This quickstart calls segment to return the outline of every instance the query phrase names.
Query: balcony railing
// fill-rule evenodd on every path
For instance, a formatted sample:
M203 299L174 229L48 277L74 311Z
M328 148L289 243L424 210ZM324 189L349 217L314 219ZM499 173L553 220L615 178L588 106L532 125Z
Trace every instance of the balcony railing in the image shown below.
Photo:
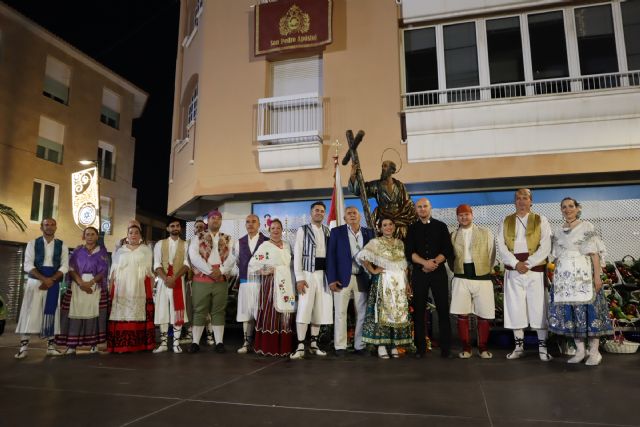
M323 108L322 99L318 93L307 93L295 95L259 99L257 115L257 142L276 144L281 143L322 141Z
M552 94L569 93L617 88L625 88L635 86L640 86L640 70L629 72L592 75L573 78L564 78L540 80L529 82L517 82L505 84L495 84L487 86L479 86L441 90L414 92L402 95L404 108L411 109L452 103L471 102L480 102L498 99L539 96Z

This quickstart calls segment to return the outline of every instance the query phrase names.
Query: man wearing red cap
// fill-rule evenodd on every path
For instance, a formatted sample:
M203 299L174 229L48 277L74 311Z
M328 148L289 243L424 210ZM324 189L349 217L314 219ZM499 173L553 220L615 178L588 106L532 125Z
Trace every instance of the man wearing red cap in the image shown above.
M194 273L192 285L192 295L194 316L193 321L193 341L187 352L194 353L199 351L199 343L207 321L207 314L210 315L216 344L215 351L219 353L225 353L225 348L223 342L225 319L225 312L228 294L228 282L227 277L231 272L235 263L234 249L236 242L230 236L220 232L220 228L222 224L222 214L215 209L208 214L208 232L192 239L189 248L189 257Z
M458 333L463 345L463 350L459 353L459 357L465 359L471 357L471 349L469 331L469 314L473 314L477 317L479 357L488 359L493 356L488 350L487 345L490 327L489 320L495 318L495 306L493 288L490 274L495 260L495 241L494 236L489 229L473 224L473 210L468 204L460 204L456 210L459 227L451 236L455 257L451 267L454 273L452 284L452 298L450 312L457 315L457 321Z

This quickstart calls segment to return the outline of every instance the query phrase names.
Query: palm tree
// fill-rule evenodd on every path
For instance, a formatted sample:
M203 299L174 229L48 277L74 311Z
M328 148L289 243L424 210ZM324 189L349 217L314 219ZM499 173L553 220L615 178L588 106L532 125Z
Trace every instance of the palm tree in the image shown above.
M0 203L0 217L4 223L5 229L9 229L8 228L7 220L23 232L26 230L27 226L17 213L14 210L14 209L6 205Z

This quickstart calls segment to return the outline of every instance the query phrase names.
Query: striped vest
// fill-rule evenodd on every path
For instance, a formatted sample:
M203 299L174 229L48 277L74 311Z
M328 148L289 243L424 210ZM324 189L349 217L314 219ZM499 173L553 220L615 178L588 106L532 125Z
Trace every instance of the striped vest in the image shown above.
M315 235L311 224L307 224L303 226L304 238L303 237L302 260L303 270L309 272L314 272L315 270L316 246ZM328 241L330 233L329 228L322 224L322 230L325 237L325 248L328 248Z

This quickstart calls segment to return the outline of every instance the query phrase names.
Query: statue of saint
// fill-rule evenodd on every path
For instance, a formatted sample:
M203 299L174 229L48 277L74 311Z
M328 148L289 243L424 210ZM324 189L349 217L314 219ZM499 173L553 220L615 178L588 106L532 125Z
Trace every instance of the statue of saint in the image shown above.
M385 160L382 164L381 176L379 180L370 181L365 183L365 190L367 197L376 199L378 205L373 212L373 220L377 227L382 218L390 218L395 222L396 228L394 237L405 240L408 226L417 219L413 202L409 196L405 186L402 182L391 176L397 172L397 166L393 161ZM356 178L356 171L357 167L352 162L352 169L348 187L350 192L357 196L361 196Z

